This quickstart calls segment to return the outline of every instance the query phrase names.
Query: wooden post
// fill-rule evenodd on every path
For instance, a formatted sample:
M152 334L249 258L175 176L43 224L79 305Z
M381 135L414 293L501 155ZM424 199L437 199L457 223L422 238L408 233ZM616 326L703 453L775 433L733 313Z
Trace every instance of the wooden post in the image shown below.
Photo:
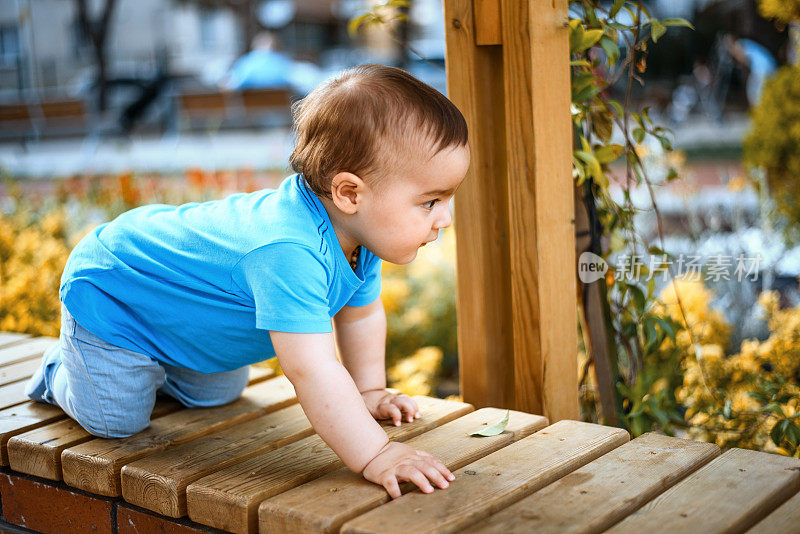
M465 115L469 126L472 166L455 200L458 289L458 336L463 400L479 407L494 405L545 415L552 421L578 418L577 373L576 273L575 264L569 60L567 21L567 0L444 0L447 55L448 94Z

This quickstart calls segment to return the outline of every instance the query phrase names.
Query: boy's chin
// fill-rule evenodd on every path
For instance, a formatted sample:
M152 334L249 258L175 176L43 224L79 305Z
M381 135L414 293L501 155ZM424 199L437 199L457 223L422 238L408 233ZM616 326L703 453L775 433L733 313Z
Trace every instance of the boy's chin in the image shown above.
M406 265L410 263L417 257L418 251L416 250L406 257L402 257L394 258L390 260L386 260L393 264L400 265Z

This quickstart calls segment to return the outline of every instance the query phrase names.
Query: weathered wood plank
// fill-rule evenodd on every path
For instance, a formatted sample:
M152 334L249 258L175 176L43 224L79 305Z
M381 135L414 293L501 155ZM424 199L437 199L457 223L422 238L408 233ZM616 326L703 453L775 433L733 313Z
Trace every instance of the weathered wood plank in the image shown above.
M41 402L28 401L0 411L0 466L9 466L7 451L7 442L12 437L49 424L68 417L66 413L57 406ZM260 382L276 375L272 369L252 367L249 381L250 385ZM158 416L158 408L154 408L154 415ZM8 367L0 367L0 370Z
M472 0L444 0L448 96L462 112L468 125L471 151L471 163L465 179L455 196L454 213L456 248L459 365L460 387L464 400L478 407L513 407L514 391L511 296L509 277L505 275L509 265L508 235L507 231L508 209L504 99L503 86L496 81L503 79L503 49L499 46L475 46L475 24Z
M535 532L539 534L584 533L600 533L626 517L645 503L719 455L719 447L713 444L674 438L653 433L647 433L617 448L527 497L462 531L468 533Z
M572 124L570 110L570 81L567 18L568 0L542 2L502 0L503 69L508 180L508 203L509 263L502 272L508 273L511 282L512 334L514 359L515 401L510 407L526 412L543 414L552 422L578 418L578 399L574 392L577 376L577 323L575 307L576 275L573 178L572 173Z
M314 431L299 404L291 406L234 427L151 455L123 466L121 472L122 497L128 502L170 517L181 517L186 515L186 487L192 482L215 471L312 435Z
M275 371L270 368L257 366L253 365L250 369L248 385L252 385L269 379L275 377L276 374Z
M626 533L638 533L652 529L655 524L661 532L700 532L707 534L741 532L754 525L800 489L800 460L778 455L743 449L734 448L729 450L651 501L606 532L615 534Z
M10 438L7 447L7 451L10 467L16 471L53 480L62 480L62 452L67 448L86 442L95 438L74 420L70 418L65 419L42 426ZM159 399L154 407L151 418L157 418L180 409L180 402L170 399Z
M456 477L448 489L427 494L416 491L407 494L344 524L341 533L362 533L457 532L564 476L628 441L629 434L621 429L569 420L562 420L534 434L468 465L454 473Z
M184 409L153 420L148 428L131 437L119 439L96 439L65 449L61 456L63 481L74 487L105 496L121 496L120 470L122 466L146 455L225 429L288 406L297 402L293 386L284 375L246 387L239 400L218 407Z
M502 44L501 8L500 4L500 0L474 0L475 36L475 45L498 45Z
M0 365L6 365L34 358L40 358L47 349L58 341L58 338L44 337L40 337L26 340L0 349Z
M50 404L30 401L14 407L5 409L0 411L0 465L5 466L9 465L7 450L7 442L12 437L46 425L67 417L66 413L58 407Z
M187 505L189 517L196 522L236 533L251 533L257 531L257 507L263 500L325 474L344 465L317 434L203 477L187 487ZM404 441L452 420L473 410L469 404L438 399L428 398L425 406L420 405L421 419L396 427L384 421L383 427L391 440ZM418 404L422 403L419 397Z
M298 532L335 533L348 520L389 501L388 493L380 486L369 482L359 475L344 467L333 472L264 501L259 507L260 532L292 534ZM452 471L525 437L547 425L547 420L540 416L512 411L505 431L500 435L489 437L468 436L470 432L497 421L505 415L505 411L494 408L483 408L407 441L407 445L429 452L440 460ZM401 484L401 490L405 493L417 487L409 483Z
M18 381L0 387L0 409L4 409L10 407L30 401L31 399L25 395L26 381Z
M0 386L27 379L31 377L39 367L41 362L40 358L33 358L35 359L26 360L0 367Z
M6 347L6 346L18 343L30 337L29 334L18 333L0 332L0 348Z
M800 492L788 500L758 523L751 529L747 531L747 534L774 534L779 533L784 534L800 532Z

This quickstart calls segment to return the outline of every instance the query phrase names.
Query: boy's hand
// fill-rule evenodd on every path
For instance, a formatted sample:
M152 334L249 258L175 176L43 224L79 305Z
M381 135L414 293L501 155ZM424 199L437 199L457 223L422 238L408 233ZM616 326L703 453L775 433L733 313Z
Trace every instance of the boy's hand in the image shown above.
M385 389L377 389L363 392L362 397L369 412L376 419L392 419L395 426L399 426L404 413L408 422L420 417L418 406L412 398L404 394L397 394Z
M383 486L387 491L392 499L400 497L401 493L399 486L399 481L409 481L415 483L424 493L432 493L434 489L430 482L434 483L443 490L449 486L448 480L452 481L455 477L442 462L426 452L418 450L404 444L390 441L380 451L366 466L362 472L362 476L367 480Z

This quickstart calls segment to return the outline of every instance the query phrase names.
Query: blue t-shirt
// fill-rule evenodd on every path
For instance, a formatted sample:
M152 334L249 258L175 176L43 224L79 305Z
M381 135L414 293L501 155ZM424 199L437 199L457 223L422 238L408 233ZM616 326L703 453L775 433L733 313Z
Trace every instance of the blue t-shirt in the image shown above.
M332 332L331 318L345 305L364 306L379 298L381 287L381 259L362 246L357 267L354 272L339 243L326 210L298 173L283 180L278 189L236 194L221 200L175 206L159 204L137 207L94 229L72 250L61 279L60 299L79 324L109 343L148 355L161 362L206 373L227 371L275 356L268 330L299 333Z

